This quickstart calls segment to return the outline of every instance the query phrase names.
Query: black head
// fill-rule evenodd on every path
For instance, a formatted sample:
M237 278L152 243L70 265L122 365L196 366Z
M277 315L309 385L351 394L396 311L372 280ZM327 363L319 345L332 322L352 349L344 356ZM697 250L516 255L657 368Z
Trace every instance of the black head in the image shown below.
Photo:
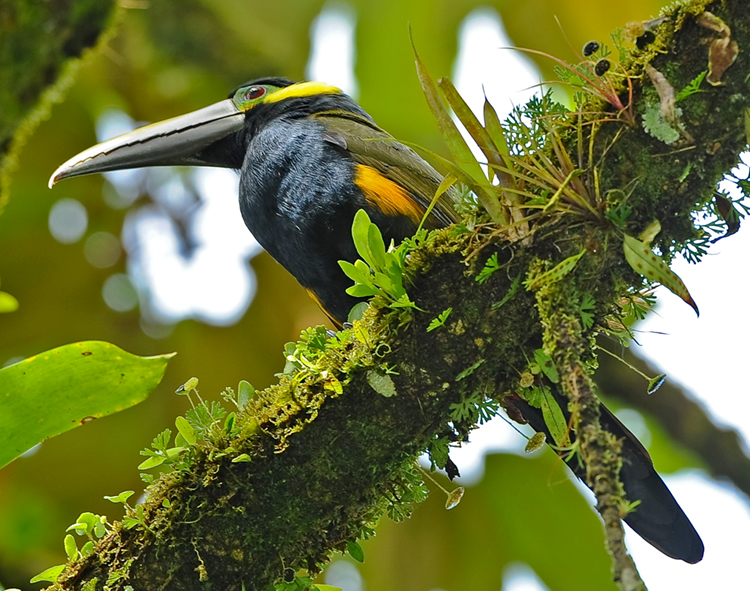
M62 179L85 174L121 169L163 165L203 165L241 169L249 137L270 122L281 117L299 118L318 112L332 110L349 112L369 118L355 102L338 88L319 82L295 82L279 77L267 77L251 81L235 89L228 99L186 115L141 128L88 149L62 165L50 178L50 186Z

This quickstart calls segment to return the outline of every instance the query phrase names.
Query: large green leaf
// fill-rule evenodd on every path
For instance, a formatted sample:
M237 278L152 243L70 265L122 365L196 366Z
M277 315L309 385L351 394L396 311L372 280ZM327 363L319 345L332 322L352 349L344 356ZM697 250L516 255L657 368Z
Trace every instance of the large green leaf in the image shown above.
M112 344L98 341L86 341L63 346L37 355L0 370L0 467L4 466L39 442L74 428L91 420L121 411L143 401L162 380L168 360L175 354L169 354L151 357L140 357L126 352Z

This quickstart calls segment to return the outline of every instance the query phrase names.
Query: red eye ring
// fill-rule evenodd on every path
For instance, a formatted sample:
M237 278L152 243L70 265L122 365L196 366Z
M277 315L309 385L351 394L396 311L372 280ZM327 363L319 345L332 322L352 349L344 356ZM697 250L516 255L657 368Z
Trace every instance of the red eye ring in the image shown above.
M244 98L247 100L255 100L262 97L266 94L266 89L261 86L251 86L244 94Z

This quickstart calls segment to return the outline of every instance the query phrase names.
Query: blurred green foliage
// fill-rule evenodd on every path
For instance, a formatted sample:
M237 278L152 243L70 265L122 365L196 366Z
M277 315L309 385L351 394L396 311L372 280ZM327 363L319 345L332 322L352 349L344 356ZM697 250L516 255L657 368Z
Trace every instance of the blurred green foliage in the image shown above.
M19 153L19 166L11 180L9 201L0 217L0 273L4 289L20 300L19 310L0 316L0 364L77 340L102 339L142 356L177 350L161 386L145 403L114 416L93 422L42 445L35 455L15 461L0 473L0 583L27 588L30 576L64 560L63 531L82 510L112 515L112 506L102 496L143 488L137 472L138 452L185 410L185 401L171 393L190 376L199 376L204 395L246 379L259 388L268 385L283 367L283 343L297 339L300 329L326 321L298 284L264 253L248 261L257 275L259 289L248 312L234 326L218 327L184 319L161 338L148 337L141 328L139 311L115 312L102 301L102 284L111 274L128 271L125 257L108 269L94 268L83 255L85 237L102 230L119 237L127 210L113 209L101 198L105 181L99 176L81 178L47 191L47 178L60 163L95 142L95 120L106 108L120 108L138 121L157 121L219 101L238 84L259 75L305 76L311 23L325 3L315 0L164 0L149 2L123 1L115 34L81 66L64 101L51 109L51 117L40 125ZM503 566L514 559L530 563L551 589L609 588L609 563L598 540L596 515L565 480L561 464L551 459L529 461L511 456L492 456L483 485L470 490L458 509L446 514L438 493L404 525L384 524L378 536L365 545L366 563L362 568L369 589L499 589ZM481 3L473 0L359 0L350 3L356 14L356 70L362 106L393 135L440 151L438 132L421 95L407 32L409 23L421 57L435 76L450 75L461 21ZM502 14L507 32L516 45L540 50L571 61L589 39L606 40L611 31L631 20L645 20L656 13L664 0L634 0L623 3L545 0L497 1L491 4ZM53 239L48 229L49 208L63 197L79 200L88 212L88 228L84 239L64 246ZM36 50L58 55L59 43L40 34L13 53L0 43L3 67ZM22 26L0 9L0 35ZM497 49L497 72L483 72L487 79L500 74L504 52ZM551 62L539 62L543 79L552 80ZM548 533L570 531L584 528L563 541ZM600 584L579 579L590 571ZM150 201L145 194L132 207L137 209Z

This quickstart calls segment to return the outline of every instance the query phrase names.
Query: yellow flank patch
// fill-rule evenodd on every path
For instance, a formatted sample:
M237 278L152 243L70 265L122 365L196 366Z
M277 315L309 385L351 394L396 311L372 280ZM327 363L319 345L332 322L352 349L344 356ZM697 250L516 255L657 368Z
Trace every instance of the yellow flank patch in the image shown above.
M307 81L293 84L282 88L275 92L269 94L264 97L263 102L268 103L273 103L292 98L303 97L325 94L341 94L342 92L339 88L322 82L311 82Z
M405 215L417 224L418 224L426 210L414 200L407 190L384 176L375 169L367 165L357 164L356 166L354 183L360 187L367 201L389 216Z

